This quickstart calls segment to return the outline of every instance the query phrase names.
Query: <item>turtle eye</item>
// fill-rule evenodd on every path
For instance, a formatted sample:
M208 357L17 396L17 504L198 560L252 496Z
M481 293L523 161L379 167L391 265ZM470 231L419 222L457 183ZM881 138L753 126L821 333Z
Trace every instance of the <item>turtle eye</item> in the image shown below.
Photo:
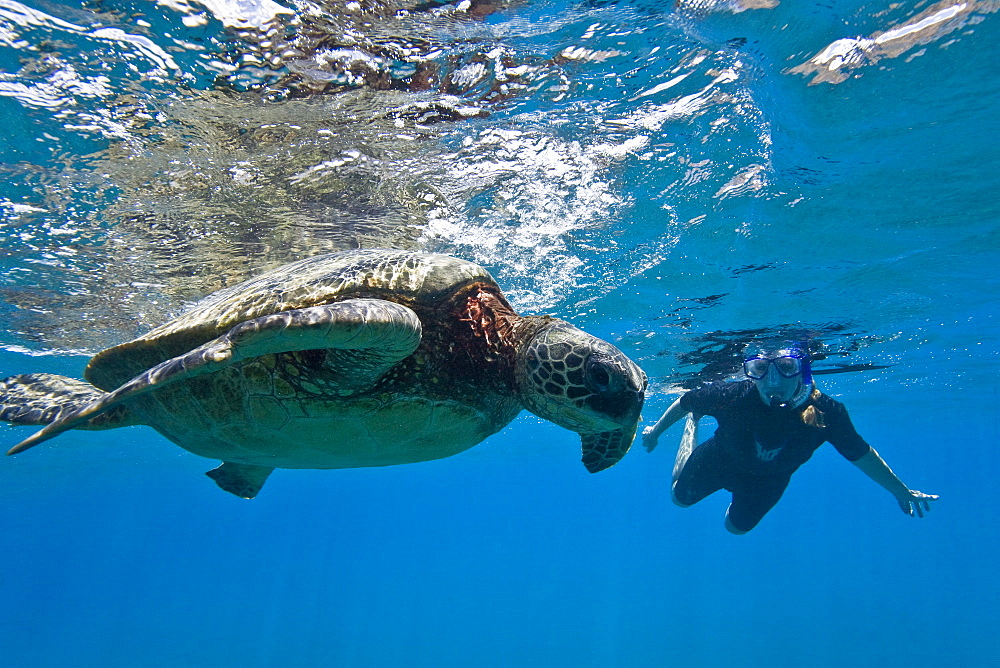
M586 383L589 389L597 393L605 393L613 390L615 384L616 376L613 368L608 361L595 355L590 357L587 362L586 369Z

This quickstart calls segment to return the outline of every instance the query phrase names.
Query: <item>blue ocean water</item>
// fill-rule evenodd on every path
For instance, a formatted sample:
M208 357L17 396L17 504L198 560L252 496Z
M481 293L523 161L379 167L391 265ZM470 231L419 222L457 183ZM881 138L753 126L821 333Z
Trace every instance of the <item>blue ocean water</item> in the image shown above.
M0 464L0 664L14 666L452 666L993 665L1000 593L992 487L997 467L997 265L1000 260L1000 80L994 74L1000 23L997 2L797 2L768 0L427 2L215 0L65 2L0 0L0 171L0 376L43 371L79 377L91 354L155 326L215 289L296 257L343 248L393 246L451 253L487 265L521 312L552 313L617 344L651 376L644 417L649 425L685 386L735 376L741 342L754 335L789 331L813 341L820 389L846 403L857 428L910 487L942 496L925 519L907 518L888 495L826 445L796 474L782 500L753 532L737 538L723 530L724 493L681 511L668 499L676 426L652 455L637 446L619 465L593 476L580 465L578 437L527 413L477 447L447 460L389 468L276 472L252 502L223 493L202 473L217 464L183 451L146 427L68 434ZM31 430L3 426L0 445L5 451Z

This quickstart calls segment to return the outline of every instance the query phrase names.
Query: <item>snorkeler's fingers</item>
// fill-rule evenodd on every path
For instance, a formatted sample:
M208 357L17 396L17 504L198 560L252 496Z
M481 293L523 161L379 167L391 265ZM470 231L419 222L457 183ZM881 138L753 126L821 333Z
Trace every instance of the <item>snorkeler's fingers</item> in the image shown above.
M899 500L898 503L899 506L904 513L912 516L912 508L909 500Z

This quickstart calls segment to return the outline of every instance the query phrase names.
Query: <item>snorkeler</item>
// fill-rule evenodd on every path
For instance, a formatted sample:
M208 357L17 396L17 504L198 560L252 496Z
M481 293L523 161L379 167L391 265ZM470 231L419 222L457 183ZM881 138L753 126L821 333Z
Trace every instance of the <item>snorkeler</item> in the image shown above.
M685 393L668 408L654 426L643 430L643 444L650 453L657 445L659 435L686 414L691 414L675 460L671 496L676 504L687 508L722 488L732 492L732 500L726 514L725 525L730 532L741 535L751 530L780 499L794 472L827 440L846 458L895 497L904 513L921 517L931 501L940 497L909 489L855 429L843 404L820 392L812 382L809 354L795 346L778 349L757 346L748 348L742 368L748 379L736 382L718 382ZM703 414L716 418L719 427L710 439L696 447L697 421Z

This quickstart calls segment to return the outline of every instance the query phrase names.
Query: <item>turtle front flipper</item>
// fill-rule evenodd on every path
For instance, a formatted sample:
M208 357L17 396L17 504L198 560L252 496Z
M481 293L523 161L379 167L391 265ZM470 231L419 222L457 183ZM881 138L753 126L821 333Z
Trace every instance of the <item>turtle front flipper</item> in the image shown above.
M635 428L629 432L623 430L581 435L582 453L582 461L589 472L595 473L611 467L623 458L630 448L635 434Z
M64 413L41 430L9 450L8 455L19 453L65 431L79 426L128 400L172 383L215 372L239 362L264 355L298 351L331 349L365 351L365 364L353 371L370 383L417 349L421 339L421 323L414 311L397 303L374 299L353 299L331 304L281 312L242 322L223 335L187 353L165 361L83 407Z
M47 373L17 375L0 380L0 420L17 425L46 425L59 420L67 415L83 409L104 396L104 392L85 381ZM79 427L85 429L109 429L131 424L125 408L121 406L121 410L107 412Z
M255 498L274 468L229 462L225 462L216 468L206 472L207 476L213 479L220 488L241 498L248 499Z

